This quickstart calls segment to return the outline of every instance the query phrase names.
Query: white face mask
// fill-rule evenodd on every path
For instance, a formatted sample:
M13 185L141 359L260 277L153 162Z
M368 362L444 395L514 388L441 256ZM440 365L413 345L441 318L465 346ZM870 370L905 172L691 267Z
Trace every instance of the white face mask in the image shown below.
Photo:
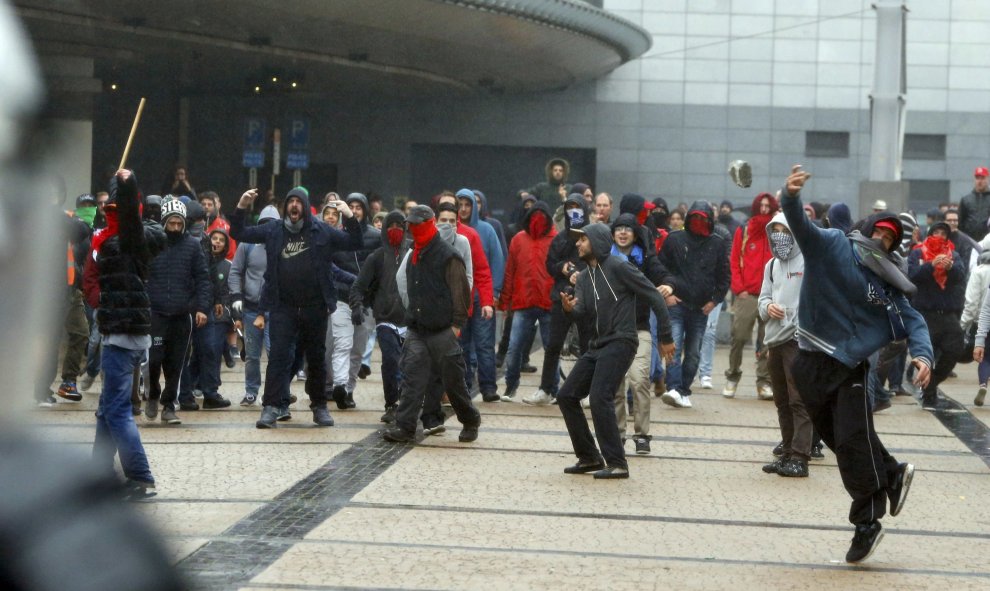
M453 244L456 236L456 228L452 224L446 223L438 223L436 226L438 232L443 240L448 243Z

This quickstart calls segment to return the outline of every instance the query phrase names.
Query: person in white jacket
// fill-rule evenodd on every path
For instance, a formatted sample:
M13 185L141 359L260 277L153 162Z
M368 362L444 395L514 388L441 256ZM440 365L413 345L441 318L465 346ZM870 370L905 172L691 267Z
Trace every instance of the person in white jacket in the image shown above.
M990 325L990 306L987 306L989 298L985 298L990 284L990 234L979 243L983 251L978 258L979 264L970 274L966 289L964 309L960 321L963 333L968 335L974 323L978 323L976 343L981 349ZM979 362L977 367L979 387L973 403L978 406L982 406L986 397L988 381L990 377L990 358L983 358L982 351L979 360L974 349L974 360Z
M777 213L766 226L773 256L765 265L763 282L758 302L758 312L765 325L764 345L768 348L768 366L782 439L782 456L764 467L762 471L788 477L807 477L813 437L813 425L796 386L791 367L799 352L797 337L798 306L804 273L804 258L791 232L783 213Z

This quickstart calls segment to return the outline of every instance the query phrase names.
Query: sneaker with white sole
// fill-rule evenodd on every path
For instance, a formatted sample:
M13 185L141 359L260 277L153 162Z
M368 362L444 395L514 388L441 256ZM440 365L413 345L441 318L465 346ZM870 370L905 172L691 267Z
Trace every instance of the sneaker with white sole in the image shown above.
M554 397L547 393L541 389L538 390L522 399L523 403L530 405L535 405L539 406L550 405L552 402Z
M977 406L983 406L987 392L987 385L982 383L979 387L977 394L974 400L974 404Z
M774 398L772 387L768 384L760 384L757 388L757 395L760 400L773 400Z
M670 389L665 392L661 397L661 401L668 405L676 408L680 408L681 406L682 397L679 392L675 389Z
M702 389L710 390L714 387L710 376L704 376L700 378L700 384Z
M722 391L722 395L727 398L732 398L735 396L738 385L738 380L728 380L725 386Z
M78 383L79 390L83 392L87 392L91 389L96 378L96 376L91 376L84 371Z
M680 395L680 404L677 406L680 408L693 408L693 404L692 404L690 395Z

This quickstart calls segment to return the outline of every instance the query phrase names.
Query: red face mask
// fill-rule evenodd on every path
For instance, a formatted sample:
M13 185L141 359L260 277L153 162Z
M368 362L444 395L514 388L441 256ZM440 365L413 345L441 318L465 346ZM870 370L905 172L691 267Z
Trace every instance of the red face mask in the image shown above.
M387 238L390 245L394 248L398 248L403 240L404 234L404 230L398 227L394 227L387 230Z
M697 215L689 216L688 224L688 228L690 232L696 235L706 237L710 235L711 231L707 220L703 217Z
M409 229L413 238L414 248L412 259L413 264L417 264L420 251L430 242L437 232L435 220L431 218L419 224L410 224Z
M537 212L530 216L528 231L533 238L539 238L545 235L549 228L549 222L546 216L542 212Z

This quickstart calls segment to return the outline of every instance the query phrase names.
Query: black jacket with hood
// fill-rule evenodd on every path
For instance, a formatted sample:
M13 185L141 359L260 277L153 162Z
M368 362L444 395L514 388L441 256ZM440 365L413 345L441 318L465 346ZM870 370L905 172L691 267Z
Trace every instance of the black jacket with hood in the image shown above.
M328 310L332 312L336 307L336 294L331 277L331 259L334 253L343 250L357 250L363 247L363 225L354 217L342 217L343 230L332 228L313 216L306 191L298 188L289 192L286 198L292 197L299 198L303 203L303 231L308 233L307 237L314 250L312 275L318 282ZM259 226L246 226L249 210L236 208L230 218L232 238L240 242L265 244L267 259L261 305L263 310L271 310L279 304L279 263L289 230L285 228L284 219L280 222L272 222Z
M666 239L659 255L660 261L671 275L664 283L673 287L675 296L682 300L683 304L693 309L700 309L710 302L718 304L723 301L731 283L731 270L729 264L729 250L727 242L715 233L713 210L707 201L700 200L692 203L685 220L685 227L683 231L671 233ZM695 215L703 215L708 222L710 234L706 236L695 235L689 228L688 219Z
M632 227L635 235L634 244L642 249L641 261L637 261L633 256L627 257L630 263L643 273L654 286L661 286L667 279L669 274L660 262L656 254L651 253L647 241L649 234L637 223L636 216L628 213L620 215L612 225L613 234L616 227L622 225ZM650 330L650 301L639 296L636 300L636 322L637 330Z
M350 193L345 201L348 205L356 201L360 203L364 211L364 216L360 223L363 229L363 240L361 249L345 252L335 252L332 261L340 269L357 277L360 273L365 261L372 252L381 246L381 232L371 225L371 218L369 205L366 196L360 193ZM349 292L352 285L335 279L335 287L342 300Z
M579 271L586 268L586 264L580 259L574 239L569 235L569 231L572 227L569 219L565 214L564 221L564 230L554 237L550 245L546 261L546 267L554 282L551 294L552 301L556 302L560 300L559 293L570 287L569 274L564 272L569 262ZM582 227L588 224L591 212L585 200L580 196L573 195L564 202L564 208L569 203L576 203L581 207L585 221L574 229Z
M590 315L594 333L589 345L592 348L601 348L614 341L624 341L634 346L638 345L636 310L637 299L644 299L656 315L659 341L663 343L673 343L671 327L666 305L653 284L633 265L619 257L610 254L613 243L609 226L599 223L586 226L583 230L590 242L597 264L581 272L575 287L576 305L573 312L579 315Z
M214 254L211 249L208 266L210 280L212 284L212 306L221 305L224 312L213 320L217 322L231 322L229 307L231 302L231 294L228 283L231 266L231 261L227 260L231 244L229 236L223 228L216 228L208 234L211 241L213 234L222 234L226 239L226 248L219 254Z
M206 256L203 251L200 241L184 231L176 234L166 233L166 248L152 260L147 286L153 313L169 316L189 314L199 312L207 314L212 301L212 296Z
M364 262L359 275L351 287L349 294L349 302L351 309L370 303L376 323L388 323L398 326L405 326L405 311L398 293L396 277L399 267L410 247L409 241L404 239L398 248L393 248L388 241L387 230L391 223L404 223L404 215L399 211L388 212L382 226L381 237L381 246L370 254Z

